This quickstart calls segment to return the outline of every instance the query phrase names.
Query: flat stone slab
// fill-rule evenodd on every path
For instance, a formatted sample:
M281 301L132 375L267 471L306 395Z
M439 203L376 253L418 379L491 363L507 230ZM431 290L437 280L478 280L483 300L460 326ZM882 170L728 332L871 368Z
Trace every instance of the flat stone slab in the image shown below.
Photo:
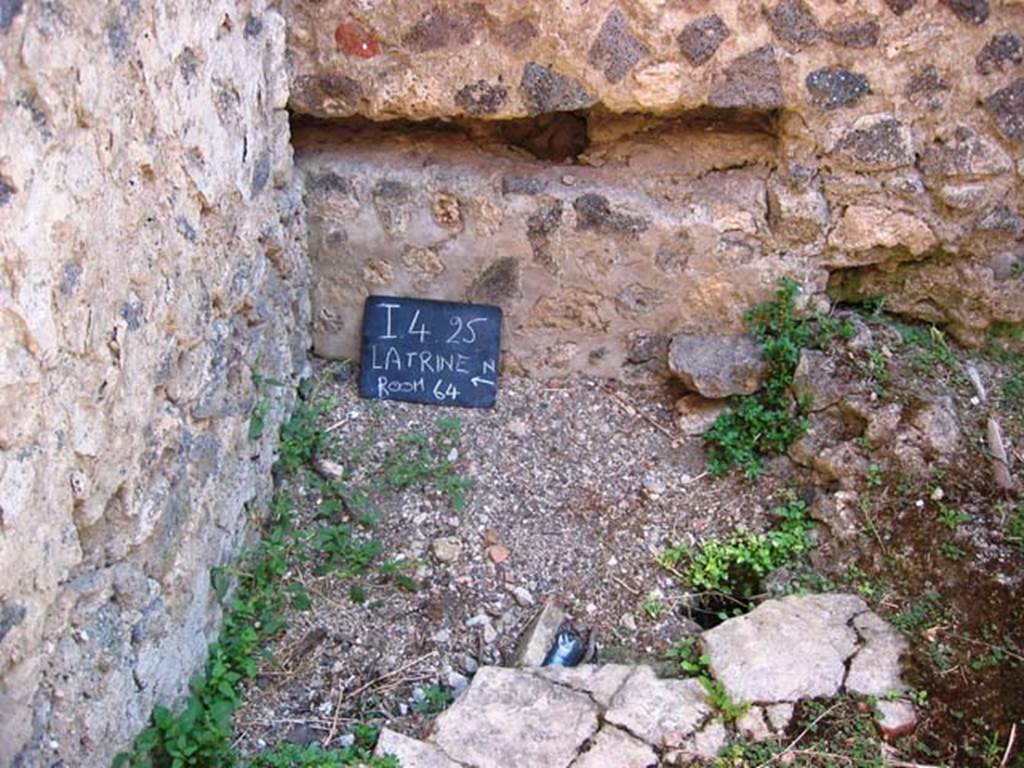
M721 682L733 700L755 703L770 703L820 697L834 697L842 688L846 672L846 662L858 651L858 634L850 624L855 617L868 611L867 605L858 596L842 594L819 594L766 601L748 614L727 621L701 635L703 647L710 659L710 668L715 678Z
M767 371L767 366L761 358L760 346L750 335L721 336L686 334L678 334L671 340L669 363L670 370L689 389L707 398L718 399L734 395L748 395L757 391Z
M511 766L529 766L533 768L566 768L572 762L581 746L597 732L599 708L587 694L574 692L565 686L552 683L524 670L484 666L476 673L472 685L437 721L437 731L433 740L447 755L470 768L507 768Z
M623 728L649 744L656 746L677 745L700 728L712 713L703 687L696 679L658 679L651 668L639 665L633 672L622 687L615 695L605 716L605 721Z
M603 708L609 707L614 696L633 672L635 667L621 664L607 664L605 665L582 665L570 668L562 667L542 667L534 670L534 674L557 684L569 687L573 690L585 693L592 697L595 702Z
M514 665L521 667L541 667L548 652L561 625L568 616L553 603L548 600L523 633L519 641L515 655Z
M902 692L905 688L901 678L900 658L909 646L897 631L873 612L868 612L853 618L853 625L864 645L850 663L845 685L847 692L867 696L884 697L893 692Z
M605 725L594 739L591 747L572 764L572 768L652 768L658 765L658 757L651 747L620 729L610 725Z
M436 746L411 738L386 728L380 733L374 754L378 756L384 756L388 755L396 757L403 768L462 768L459 764L449 759L441 749Z

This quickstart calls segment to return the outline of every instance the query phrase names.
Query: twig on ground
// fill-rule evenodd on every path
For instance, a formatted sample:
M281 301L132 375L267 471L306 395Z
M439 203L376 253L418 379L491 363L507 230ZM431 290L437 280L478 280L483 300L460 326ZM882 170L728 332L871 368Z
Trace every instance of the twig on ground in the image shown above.
M603 389L628 415L637 415L664 435L671 440L675 440L678 436L669 431L666 427L652 417L644 413L639 409L629 403L615 392L608 388Z
M1000 764L1000 768L1006 768L1006 767L1011 756L1016 737L1017 729L1017 724L1013 722L1009 735L1005 751Z
M632 594L636 596L643 597L643 592L639 590L634 587L632 587L622 580L615 576L610 576L610 579Z

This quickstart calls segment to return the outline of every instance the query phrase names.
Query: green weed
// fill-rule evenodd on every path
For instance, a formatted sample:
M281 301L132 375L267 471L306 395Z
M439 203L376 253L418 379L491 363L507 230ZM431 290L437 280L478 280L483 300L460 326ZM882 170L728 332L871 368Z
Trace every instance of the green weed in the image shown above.
M951 530L955 531L963 524L970 522L971 516L954 508L940 502L939 505L940 513L938 519L941 524Z
M239 705L241 685L256 674L263 643L284 629L283 610L293 596L278 586L299 543L286 506L278 503L277 513L257 548L245 558L236 572L238 583L235 593L227 607L225 621L218 639L210 648L204 674L193 679L190 685L191 693L178 715L160 705L153 710L152 724L137 736L131 752L120 754L113 765L137 768L234 768L239 759L233 748L231 718ZM220 594L225 592L222 571L214 574L214 586Z
M666 653L667 658L677 663L684 677L710 677L710 657L700 653L699 643L696 637L684 637L674 643Z
M644 599L643 608L647 616L653 620L657 619L663 614L666 609L664 602L660 600L655 594L650 594Z
M289 475L293 475L303 468L308 468L316 456L326 450L330 443L330 436L319 423L323 415L330 411L337 403L332 398L308 401L299 400L291 417L282 427L279 451L278 466Z
M690 588L745 599L753 597L761 578L778 568L791 563L811 547L809 533L813 525L808 515L806 503L798 499L794 499L772 511L781 520L774 528L764 533L738 531L723 540L707 539L695 549L685 545L677 545L666 549L659 555L659 563L680 577Z
M472 480L456 474L451 456L457 452L461 437L461 423L458 419L440 418L436 422L437 432L432 438L420 433L414 433L401 436L398 440L397 449L388 455L380 471L383 485L386 489L399 490L419 484L431 483L440 492L449 498L457 511L465 507L465 495L474 485Z
M357 726L352 729L356 740L352 746L338 750L326 750L316 744L304 747L290 743L283 743L259 755L248 764L248 768L401 768L399 761L391 756L373 756L372 751L377 739L378 733L376 729L368 726Z
M745 701L734 702L721 682L705 677L700 677L699 681L704 688L708 696L708 703L718 714L719 718L726 723L734 722L749 709L750 703Z
M933 590L929 590L917 599L912 601L902 610L892 617L891 622L897 628L910 635L916 634L943 621L946 615L946 610L942 603L941 595Z
M710 657L700 653L698 640L694 637L686 637L677 641L666 654L667 658L678 663L680 670L684 677L696 678L705 690L711 707L715 710L722 721L726 723L733 722L745 713L749 708L749 702L733 702L723 684L713 679L710 669Z
M435 684L424 689L423 694L423 698L415 703L415 709L422 714L436 714L442 711L450 704L453 699L453 694L442 686Z
M1008 539L1016 544L1019 551L1024 555L1024 504L1016 508L1010 516L1008 520L1006 531Z
M767 364L768 371L763 388L756 394L735 399L720 415L705 437L709 458L709 472L715 476L725 475L733 466L742 467L748 478L756 478L761 473L765 456L783 453L806 431L808 403L796 401L790 391L801 350L812 342L813 334L812 323L795 316L795 299L800 287L790 279L783 279L774 301L764 302L746 314L745 320L752 334L762 346L762 358Z

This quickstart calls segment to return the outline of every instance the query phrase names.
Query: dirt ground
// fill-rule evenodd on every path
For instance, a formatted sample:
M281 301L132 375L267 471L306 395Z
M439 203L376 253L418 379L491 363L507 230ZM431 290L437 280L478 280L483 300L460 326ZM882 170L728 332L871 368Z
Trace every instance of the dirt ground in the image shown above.
M858 592L906 633L912 644L907 673L921 703L917 733L899 745L904 759L1000 767L1013 723L1024 721L1024 547L1005 531L1015 503L995 491L982 438L988 406L979 403L960 366L977 355L960 351L922 371L921 349L888 339L889 329L875 329L875 344L886 349L885 375L872 377L864 350L839 350L840 363L877 390L871 401L902 401L932 389L953 396L964 435L957 450L915 476L872 456L868 476L826 480L784 458L773 460L759 480L708 477L701 437L685 437L675 425L673 407L682 392L674 382L629 384L581 379L545 382L505 376L494 410L437 408L359 399L351 366L320 361L310 399L329 403L319 422L331 437L326 469L373 490L366 509L330 508L327 523L352 523L368 508L378 520L357 535L381 541L380 561L393 564L356 577L346 574L316 575L316 560L297 565L293 577L308 587L312 609L294 612L236 718L239 747L247 753L282 740L342 746L355 723L372 722L421 736L449 693L461 691L479 664L511 664L518 636L546 599L554 601L594 634L599 660L629 656L660 659L674 642L701 629L684 615L685 590L654 558L667 545L726 534L742 526L758 531L771 524L770 510L791 488L810 500L844 486L860 499L857 531L841 542L821 525L821 548L799 569L789 588L832 588ZM474 482L460 505L436 478L396 490L372 482L411 436L452 464L449 471ZM324 520L322 492L300 475L282 479L281 491L295 500L299 523L312 529ZM1023 443L1021 411L996 399L1011 447ZM993 390L1014 371L986 357L979 365ZM454 450L438 436L437 419L457 419L460 433ZM953 507L967 517L952 527L943 512Z

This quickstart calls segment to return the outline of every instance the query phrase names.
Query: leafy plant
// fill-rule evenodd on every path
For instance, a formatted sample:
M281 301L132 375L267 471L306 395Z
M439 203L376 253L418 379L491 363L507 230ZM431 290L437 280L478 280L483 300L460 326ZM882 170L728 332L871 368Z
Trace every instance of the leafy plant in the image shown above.
M707 539L696 548L680 545L663 550L659 558L660 564L675 573L691 588L741 598L752 597L762 577L774 570L788 564L811 547L809 533L813 525L808 515L806 503L798 499L792 499L787 503L774 509L774 513L781 520L774 528L764 533L738 531L723 540Z
M746 314L745 321L752 334L762 346L762 357L767 365L767 374L763 388L756 394L734 399L733 404L722 412L705 437L710 460L709 471L714 476L725 475L733 466L741 466L748 477L755 478L762 472L764 456L783 453L806 431L809 403L796 401L790 390L802 348L813 340L813 324L795 316L795 299L800 287L791 279L783 279L773 301L762 303Z
M1010 517L1007 526L1007 536L1011 541L1015 542L1019 551L1024 555L1024 504L1016 508Z
M643 608L648 617L655 620L665 612L667 606L654 594L648 594L644 601Z
M423 698L416 702L414 706L416 710L422 714L436 714L442 711L450 704L453 699L453 694L442 686L435 684L424 689L423 694Z
M431 483L444 495L449 497L455 510L462 510L465 505L465 494L475 485L471 479L459 476L455 471L454 462L461 436L461 422L457 419L439 418L436 423L437 431L433 438L420 433L412 433L399 437L397 450L388 455L380 471L383 486L388 489L399 490L423 483Z
M909 634L918 633L943 621L946 613L940 594L933 590L929 590L916 599L912 601L902 610L892 617L891 623L899 629Z
M290 743L283 743L259 755L247 764L247 768L346 768L350 767L367 768L401 768L399 761L394 756L372 756L372 750L377 738L377 729L358 725L353 731L355 741L354 745L338 750L327 750L316 744L304 747Z
M969 522L971 519L970 515L940 502L939 505L940 513L938 518L940 523L951 530L956 530L963 524Z
M708 703L718 714L721 720L726 723L734 722L749 709L750 703L745 701L739 702L734 702L729 695L722 683L705 676L698 679L708 695Z
M321 417L336 405L334 399L320 399L322 400L299 401L291 417L281 428L278 465L285 473L294 474L302 468L310 466L314 458L329 446L330 436L319 424Z
M262 643L285 627L282 611L294 594L278 588L298 544L296 533L286 508L276 504L277 513L260 543L236 571L238 586L227 608L225 622L217 640L210 648L204 674L194 678L190 685L191 693L178 715L160 705L154 709L151 724L136 737L131 752L120 754L113 765L137 768L233 768L238 762L232 743L231 719L240 702L240 686L256 674ZM225 592L223 570L213 573L215 590Z
M325 575L331 573L337 573L344 577L358 576L366 572L375 559L382 551L382 544L376 540L361 541L355 538L351 526L342 524L321 527L314 536L314 547L327 559L314 570L317 575Z
M697 637L683 637L671 646L665 655L671 660L676 661L682 674L686 677L699 677L703 676L710 677L710 657L700 653Z

